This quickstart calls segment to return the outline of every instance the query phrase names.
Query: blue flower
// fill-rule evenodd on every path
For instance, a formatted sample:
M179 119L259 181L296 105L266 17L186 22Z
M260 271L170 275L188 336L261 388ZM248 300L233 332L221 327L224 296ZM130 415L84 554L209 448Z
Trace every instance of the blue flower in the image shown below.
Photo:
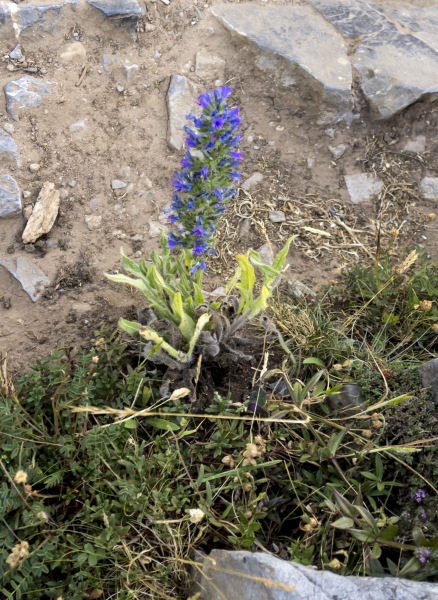
M212 119L212 124L215 129L221 129L223 126L225 121L223 117L217 117Z
M208 167L206 166L202 168L200 172L201 176L204 180L207 178L208 174Z
M229 95L232 93L232 88L229 88L225 86L222 86L220 91L221 97L223 100Z
M243 153L239 152L235 152L231 151L230 153L229 151L229 155L237 161L240 162L243 160Z
M205 148L208 150L214 148L215 144L215 142L213 141L211 141L206 144L205 143Z

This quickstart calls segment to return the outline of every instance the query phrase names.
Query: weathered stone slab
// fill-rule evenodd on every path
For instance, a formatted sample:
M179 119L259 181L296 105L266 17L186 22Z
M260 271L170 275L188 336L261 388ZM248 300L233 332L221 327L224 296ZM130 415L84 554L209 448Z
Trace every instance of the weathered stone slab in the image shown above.
M243 6L230 6L220 5L212 7L212 12L225 27L242 38L252 42L258 47L260 55L255 64L263 70L275 72L282 68L277 60L282 59L289 73L281 77L283 85L294 88L299 92L311 89L313 93L313 101L317 104L324 103L331 106L335 106L337 110L351 110L351 94L352 72L348 57L346 44L341 35L315 11L309 6L293 6L261 7L247 5Z
M46 286L50 284L50 279L37 267L28 259L24 257L19 258L5 259L0 261L0 265L6 268L20 283L23 289L30 297L33 302L37 301Z
M426 199L433 200L438 200L438 177L426 177L421 180L420 184L420 188L423 195Z
M308 0L308 3L312 5L318 11L343 34L349 36L357 36L378 34L388 26L388 21L383 10L370 2L365 2L362 0L334 0Z
M12 137L6 133L0 131L0 165L3 167L12 167L16 168L20 165L19 158L19 150L17 145Z
M3 39L10 37L17 38L18 36L23 37L43 37L48 33L55 35L57 34L57 27L63 24L67 15L72 10L76 10L79 0L63 0L59 2L54 1L47 3L39 2L30 5L26 4L20 4L4 3L0 8L0 32Z
M57 83L39 80L33 78L28 76L24 76L17 80L11 81L4 86L7 103L7 108L14 120L19 121L18 112L24 108L39 105L42 100L41 95L45 94L52 95L48 86L57 86Z
M203 565L194 571L196 583L191 592L194 596L198 591L202 600L279 600L433 600L437 598L437 584L388 577L379 578L337 575L329 571L319 571L311 567L279 559L271 555L259 552L213 550L208 558L198 554L195 559L198 564L202 561Z
M195 105L196 91L195 85L185 77L180 75L173 75L170 84L167 95L168 121L168 143L171 148L179 151L184 148L185 132L183 128L187 123L185 118L193 109Z
M60 192L56 190L54 184L50 182L46 182L43 186L40 192L36 203L22 235L22 239L24 243L33 243L41 236L50 232L58 214L60 199Z
M16 182L11 176L7 174L0 176L0 218L12 218L20 215L22 208L20 191Z
M203 49L196 53L196 64L195 71L197 76L206 81L212 81L217 79L223 82L226 62L223 58L212 54L209 50Z
M370 173L358 173L354 174L343 176L351 199L353 203L367 202L371 200L380 193L383 186L383 182L374 175Z
M403 149L404 152L420 153L420 154L424 152L426 148L426 137L423 135L419 135L414 138L410 139L405 145Z
M438 7L435 2L435 6L424 6L422 7L409 5L405 5L398 7L389 5L384 8L387 15L397 22L404 28L410 30L411 35L416 37L438 52Z
M422 387L433 389L434 397L434 402L438 407L438 357L422 364L418 369L421 377Z
M102 15L106 19L112 22L113 25L120 28L125 28L129 31L134 32L142 12L137 0L87 0L88 4L97 9Z

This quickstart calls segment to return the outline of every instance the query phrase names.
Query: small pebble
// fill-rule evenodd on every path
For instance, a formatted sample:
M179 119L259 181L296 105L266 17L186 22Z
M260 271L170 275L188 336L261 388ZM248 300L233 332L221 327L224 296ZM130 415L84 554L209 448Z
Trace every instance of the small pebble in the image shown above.
M3 126L4 129L7 133L12 134L14 131L14 127L13 125L9 123L5 123Z
M77 181L73 180L69 182L68 185L73 188L76 184L76 182Z
M282 211L270 211L269 214L269 218L271 222L276 223L285 222L286 218L285 217L285 213Z
M126 187L126 183L122 181L116 179L112 181L111 186L113 190L122 189Z
M26 190L22 192L22 195L24 199L26 199L30 197L31 196L31 192Z
M29 169L32 173L36 173L40 169L40 165L37 163L33 163L29 165Z

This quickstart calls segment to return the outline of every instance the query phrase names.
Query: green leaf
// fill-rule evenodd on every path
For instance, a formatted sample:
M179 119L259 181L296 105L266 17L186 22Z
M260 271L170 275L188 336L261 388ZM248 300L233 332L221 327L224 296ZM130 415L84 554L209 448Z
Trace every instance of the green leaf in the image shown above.
M346 517L342 517L331 524L332 527L339 529L349 529L354 527L354 521L352 518Z
M382 460L379 454L376 454L375 459L375 464L376 474L379 481L381 481L383 477L384 469Z
M194 297L195 301L198 305L206 303L205 302L204 297L201 289L199 285L195 283L193 283L194 291Z
M342 441L342 440L348 431L350 427L350 424L349 426L345 427L340 433L332 435L327 444L327 448L330 452L331 454L331 458L335 456L338 448Z
M225 295L231 294L230 293L236 284L239 279L241 275L241 269L242 268L238 267L234 275L230 281L226 284L225 291Z
M282 250L278 253L274 260L273 264L273 268L281 271L283 267L288 254L291 242L295 239L296 235L293 235L295 236L291 236L287 241L286 244Z
M372 548L370 556L371 558L376 560L379 559L382 553L382 550L378 543L374 543L373 547Z
M135 279L122 274L118 274L114 275L110 274L105 274L106 278L117 283L123 283L138 289L147 297L148 293L148 289L144 282L139 279Z
M196 324L194 333L190 341L188 353L188 358L191 359L194 348L203 329L206 324L210 319L210 315L206 314L201 315L198 320Z
M255 281L255 276L254 269L249 262L247 256L239 255L235 257L239 263L241 270L241 274L240 283L236 284L236 286L240 293L241 297L241 302L239 308L239 314L240 314L250 307L253 297L253 289Z
M119 327L129 334L133 334L140 331L141 326L140 324L136 322L132 322L121 318L118 322Z
M318 366L325 367L325 365L323 361L317 358L313 357L310 357L303 360L303 364L314 364Z
M189 342L192 337L195 330L195 324L189 315L185 312L183 307L181 294L180 292L176 292L171 302L171 306L175 316L178 318L179 322L178 326L184 338Z
M180 426L174 423L158 417L154 417L146 420L146 423L158 429L167 430L178 431L180 428Z
M395 525L388 525L386 528L381 531L379 535L379 539L383 541L391 541L394 539L398 532L398 527Z
M124 422L124 427L127 429L135 429L137 428L137 424L135 420L136 419L130 419Z

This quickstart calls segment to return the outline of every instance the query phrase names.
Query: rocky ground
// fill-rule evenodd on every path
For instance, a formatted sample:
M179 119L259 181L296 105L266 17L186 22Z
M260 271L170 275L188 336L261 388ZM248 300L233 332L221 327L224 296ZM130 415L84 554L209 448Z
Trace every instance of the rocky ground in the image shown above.
M437 130L438 118L438 16L432 2L377 2L373 5L355 0L340 20L336 2L282 2L273 0L221 4L179 0L55 3L25 1L17 5L12 2L0 9L0 86L5 90L0 136L0 349L8 352L13 369L20 370L61 343L84 343L101 323L112 325L142 299L105 280L104 273L120 270L119 247L132 257L146 256L158 246L159 228L167 225L161 211L171 202L170 180L183 154L182 120L197 93L223 82L235 89L231 100L241 108L244 125L242 190L228 213L218 240L219 258L209 267L212 286L232 269L230 258L234 252L263 247L266 257L290 234L297 234L290 256L290 276L312 287L336 278L336 270L346 264L356 264L373 258L379 227L383 246L394 228L400 230L400 249L411 236L437 258L437 221L424 222L425 215L435 211L438 198ZM44 227L49 231L36 237L28 230ZM413 78L422 64L421 77Z

